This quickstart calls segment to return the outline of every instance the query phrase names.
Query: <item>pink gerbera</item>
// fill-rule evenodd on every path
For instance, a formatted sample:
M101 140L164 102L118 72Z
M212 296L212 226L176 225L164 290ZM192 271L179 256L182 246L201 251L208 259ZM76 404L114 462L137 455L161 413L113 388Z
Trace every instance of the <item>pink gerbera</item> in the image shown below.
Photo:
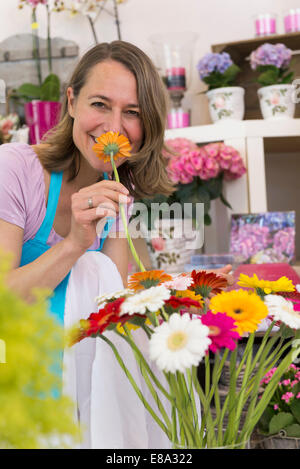
M227 348L231 351L235 349L237 345L236 340L240 339L240 335L235 331L236 325L233 318L226 315L226 313L218 313L214 314L209 311L200 317L203 324L207 326L210 330L209 337L212 341L209 348L214 354L223 347Z

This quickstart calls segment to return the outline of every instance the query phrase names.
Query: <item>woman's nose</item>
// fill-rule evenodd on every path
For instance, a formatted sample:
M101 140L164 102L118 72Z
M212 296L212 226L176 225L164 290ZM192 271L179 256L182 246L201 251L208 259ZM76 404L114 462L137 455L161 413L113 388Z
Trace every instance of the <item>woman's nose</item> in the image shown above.
M116 111L111 111L106 117L104 124L104 128L105 132L111 131L116 132L122 133L122 115L120 112Z

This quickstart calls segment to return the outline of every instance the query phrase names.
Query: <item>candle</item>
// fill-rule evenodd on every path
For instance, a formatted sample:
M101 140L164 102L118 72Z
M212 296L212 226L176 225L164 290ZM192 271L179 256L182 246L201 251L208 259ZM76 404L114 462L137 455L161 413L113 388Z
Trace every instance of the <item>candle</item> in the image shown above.
M300 31L300 8L295 8L297 9L291 9L287 11L284 17L284 24L285 32L287 33Z
M166 82L168 90L183 90L183 92L186 88L185 73L185 68L183 67L172 67L172 68L166 70Z
M255 17L255 26L256 36L263 36L267 35L276 34L276 15L272 14L260 14Z
M184 111L182 108L177 108L179 109L173 108L168 114L167 119L168 129L182 128L187 127L190 125L190 117L189 112Z

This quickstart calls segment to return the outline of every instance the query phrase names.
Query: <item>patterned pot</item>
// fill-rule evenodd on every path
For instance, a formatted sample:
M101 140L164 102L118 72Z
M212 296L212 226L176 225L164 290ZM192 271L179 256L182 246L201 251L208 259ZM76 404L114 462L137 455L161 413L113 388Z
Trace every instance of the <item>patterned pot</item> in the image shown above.
M191 257L196 251L200 244L200 233L193 228L191 220L173 219L165 219L161 220L156 220L154 230L148 232L142 225L142 231L146 241L153 269L159 269L164 270L168 273L175 273L184 272L185 265L190 263Z
M214 124L226 120L242 120L244 116L245 109L244 100L244 96L245 90L241 87L224 87L208 91L206 95L208 99L210 116Z
M274 85L263 87L258 90L258 94L260 105L261 112L264 119L269 120L278 120L290 118L294 118L295 108L295 103L292 98L293 88L292 84L281 84L279 85Z

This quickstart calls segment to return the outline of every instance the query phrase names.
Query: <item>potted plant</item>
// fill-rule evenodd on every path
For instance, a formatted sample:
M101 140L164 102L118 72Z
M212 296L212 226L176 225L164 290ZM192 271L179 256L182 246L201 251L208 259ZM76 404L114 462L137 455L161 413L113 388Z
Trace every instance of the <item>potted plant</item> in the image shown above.
M295 110L295 105L291 96L293 91L292 82L294 73L288 69L291 61L292 51L283 44L275 44L265 43L250 54L250 62L251 68L259 73L257 80L261 86L258 90L258 94L262 115L264 119L272 119L293 118Z
M50 19L51 11L47 0L20 0L19 6L21 9L25 3L32 8L32 24L31 24L33 40L33 56L35 60L38 79L38 84L26 83L22 84L15 92L12 97L24 103L25 118L26 122L29 127L29 137L32 144L39 143L45 133L53 127L57 123L61 107L60 98L60 81L58 76L52 72L52 66L51 34L50 25ZM49 74L44 80L42 79L41 62L39 51L38 25L36 11L38 4L42 4L46 7L47 15L47 45L48 67Z
M244 116L244 89L238 86L234 86L237 74L240 72L240 68L234 63L228 53L225 52L221 53L208 53L198 62L197 67L200 79L209 86L206 95L208 99L210 116L214 123L226 120L242 120Z
M223 180L232 180L241 177L246 171L244 163L238 151L232 147L221 142L213 143L200 147L190 140L182 138L176 138L165 141L166 147L164 154L167 161L167 169L170 180L177 186L172 196L159 195L151 199L143 199L149 213L153 214L156 203L160 206L165 205L168 217L165 222L157 220L155 227L150 226L150 219L147 228L147 233L144 234L150 250L149 254L153 264L157 268L165 268L169 271L173 266L176 272L183 270L184 264L188 263L193 252L191 248L187 250L188 240L192 240L192 236L199 236L204 226L196 227L197 213L197 203L203 203L203 210L204 224L211 225L210 209L211 201L220 198L223 203L231 209L230 205L226 200L223 194ZM183 234L181 240L172 234L180 222L169 220L170 216L176 217L169 208L176 203L186 218L195 221L188 226L188 220L183 228ZM200 238L195 243L197 249L202 246ZM191 209L188 214L187 203ZM149 227L152 231L149 237Z
M300 368L295 364L291 364L283 375L277 386L274 394L270 402L262 416L258 424L258 431L264 438L260 441L260 446L267 449L277 448L286 449L300 448ZM265 389L271 378L274 374L277 368L275 366L266 374L262 381L262 388Z

